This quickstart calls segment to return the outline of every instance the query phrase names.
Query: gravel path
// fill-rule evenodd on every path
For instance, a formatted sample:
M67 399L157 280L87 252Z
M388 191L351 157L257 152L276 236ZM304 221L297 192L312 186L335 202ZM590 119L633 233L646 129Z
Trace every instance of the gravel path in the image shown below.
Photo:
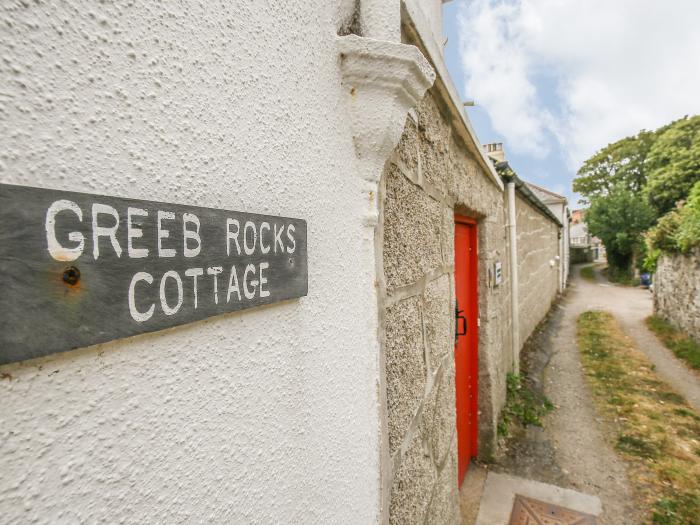
M509 440L507 449L494 466L494 470L577 490L600 497L603 505L603 513L598 520L601 525L637 525L644 522L635 505L625 462L618 457L605 434L605 426L595 410L582 369L576 342L576 319L585 310L607 310L616 317L624 330L655 365L658 374L685 397L691 405L700 411L700 382L697 375L676 358L646 327L643 320L652 313L652 297L648 290L610 284L596 268L596 282L583 280L575 267L568 292L539 331L528 343L523 364L536 389L542 390L558 408L544 419L544 428L529 427Z
M602 308L604 305L593 304L600 294L597 284L584 281L577 275L572 281L565 298L554 307L550 316L533 338L529 340L523 354L523 367L536 390L543 391L557 408L544 419L544 428L529 427L509 440L504 454L492 468L497 471L577 490L600 498L603 505L603 514L598 518L601 525L637 525L643 522L635 506L625 464L616 454L603 432L603 426L595 411L582 370L576 343L576 320L579 314L592 307Z
M600 497L603 505L603 513L599 520L601 524L616 525L628 524L635 525L642 522L634 503L625 463L618 457L605 437L600 420L595 411L582 370L576 343L576 320L579 314L588 309L606 307L602 302L606 295L598 284L586 282L579 277L576 269L569 292L546 329L548 336L544 344L551 349L551 358L544 374L546 394L557 408L546 420L544 433L552 445L556 462L572 488Z
M617 318L626 334L632 338L640 350L642 350L656 367L655 371L683 397L700 414L700 377L672 354L646 326L644 319L653 313L653 304L652 295L647 289L626 287L611 284L596 270L597 283L590 283L582 280L576 281L580 289L580 294L589 306L587 309L605 309Z

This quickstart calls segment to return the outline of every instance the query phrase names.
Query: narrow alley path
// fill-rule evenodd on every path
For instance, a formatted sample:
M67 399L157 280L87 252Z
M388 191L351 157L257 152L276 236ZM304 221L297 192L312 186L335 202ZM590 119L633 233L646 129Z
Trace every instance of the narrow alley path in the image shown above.
M644 320L653 313L653 304L652 295L648 290L614 285L608 282L600 272L600 268L596 268L597 283L591 283L581 279L576 280L578 294L587 305L585 309L604 309L615 315L626 333L647 356L654 365L658 374L662 378L687 400L688 404L700 413L700 381L697 374L691 370L680 360L673 355L646 326Z
M614 285L601 275L600 268L596 268L596 282L586 281L579 276L579 267L573 271L570 291L562 303L548 330L551 359L545 371L545 393L558 408L548 419L544 433L553 445L556 463L573 487L584 492L597 495L602 499L604 511L600 523L616 524L641 522L634 505L625 465L617 456L609 443L605 441L599 416L595 413L581 367L579 353L571 350L576 348L576 319L583 312L589 310L606 310L616 316L625 331L656 367L658 374L687 399L689 404L700 411L700 383L694 373L665 348L647 328L643 320L653 312L652 295L648 290Z
M545 372L545 393L557 408L546 420L544 434L552 446L556 464L573 489L600 497L603 505L603 512L599 523L613 525L641 523L628 479L626 465L617 455L606 439L587 387L576 345L576 319L582 312L592 308L607 308L604 302L608 289L581 279L576 268L572 273L571 289L548 325L546 345L551 349L551 358Z
M528 427L523 435L510 443L505 455L494 465L494 470L575 490L599 497L604 507L598 523L612 525L637 525L643 522L635 503L626 465L617 455L606 436L602 418L596 413L582 368L576 341L576 322L579 315L586 310L607 310L616 317L627 334L655 365L660 376L688 400L689 404L700 411L700 382L695 374L666 349L646 327L644 319L652 313L652 296L648 290L613 285L596 269L596 282L581 279L579 266L573 270L569 289L564 299L554 307L552 314L534 339L532 350L526 354L528 375L537 382L541 381L544 393L557 408L545 419L544 428Z

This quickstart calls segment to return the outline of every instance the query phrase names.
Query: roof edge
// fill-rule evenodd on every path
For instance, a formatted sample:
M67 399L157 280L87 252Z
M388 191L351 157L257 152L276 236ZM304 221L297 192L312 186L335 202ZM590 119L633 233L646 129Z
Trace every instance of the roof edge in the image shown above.
M525 183L529 186L534 188L547 194L552 197L553 200L567 202L568 204L568 199L564 196L556 193L550 190L532 182L526 181Z
M478 164L483 168L490 177L491 181L503 192L505 188L503 182L494 166L484 151L478 138L463 108L463 104L445 64L443 55L437 47L429 25L418 5L418 0L401 0L401 13L402 23L406 23L413 31L418 39L425 53L426 57L433 66L436 74L436 80L434 86L442 87L446 94L446 101L451 103L454 114L459 116L457 120L461 122L464 134L469 139L465 141L468 147L475 156Z
M496 169L506 183L514 182L516 191L535 208L560 227L564 227L562 223L550 209L532 192L527 183L518 177L507 161L497 163Z

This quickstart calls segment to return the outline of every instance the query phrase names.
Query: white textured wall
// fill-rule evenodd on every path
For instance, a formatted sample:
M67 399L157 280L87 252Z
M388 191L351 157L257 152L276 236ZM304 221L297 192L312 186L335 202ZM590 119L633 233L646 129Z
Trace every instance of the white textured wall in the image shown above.
M378 464L376 314L372 286L371 236L359 223L367 204L353 170L354 155L341 92L335 38L337 12L333 2L118 2L3 2L0 29L0 182L298 217L308 220L309 297L156 333L0 368L0 514L4 522L296 523L371 523L378 519Z
M431 36L438 49L442 52L444 47L443 44L444 40L443 29L443 18L442 14L444 0L405 0L419 8L429 25L432 34ZM429 35L422 35L423 39Z

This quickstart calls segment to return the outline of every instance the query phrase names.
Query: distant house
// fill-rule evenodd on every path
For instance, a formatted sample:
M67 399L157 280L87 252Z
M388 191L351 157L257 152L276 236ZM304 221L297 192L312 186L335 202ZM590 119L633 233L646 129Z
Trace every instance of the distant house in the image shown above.
M571 211L571 220L572 224L582 223L585 216L585 214L586 210L584 209L577 209Z
M586 224L582 222L578 222L576 223L572 222L570 229L570 241L571 245L576 246L586 246L590 245L590 237L588 233Z
M600 239L589 234L587 225L584 220L587 209L578 209L571 212L570 245L571 249L576 251L575 255L572 254L572 262L601 261L606 261L606 256L605 247Z

